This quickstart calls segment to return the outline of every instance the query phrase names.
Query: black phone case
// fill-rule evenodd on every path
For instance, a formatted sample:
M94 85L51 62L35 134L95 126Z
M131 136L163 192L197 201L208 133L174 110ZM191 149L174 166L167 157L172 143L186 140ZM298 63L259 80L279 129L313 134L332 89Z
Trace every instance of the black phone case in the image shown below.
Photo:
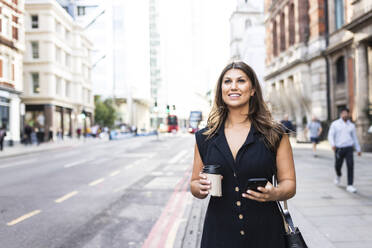
M257 188L260 187L265 187L268 181L266 178L254 178L252 179L248 179L245 189L245 191L249 190L253 190L257 192L259 192Z

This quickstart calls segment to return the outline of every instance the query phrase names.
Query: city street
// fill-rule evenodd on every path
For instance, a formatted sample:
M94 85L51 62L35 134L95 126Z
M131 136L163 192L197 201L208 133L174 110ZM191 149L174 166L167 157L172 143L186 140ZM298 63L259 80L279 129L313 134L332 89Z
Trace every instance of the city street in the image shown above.
M188 179L191 159L193 138L187 134L187 138L169 136L157 140L156 136L131 138L117 141L104 142L8 158L0 159L0 233L1 247L7 248L72 247L140 247L158 218L180 179L182 177L182 190L188 185Z
M203 216L208 200L200 200L193 198L189 192L189 181L192 165L194 137L188 134L162 135L159 141L155 136L130 138L121 140L89 143L31 154L0 158L0 232L1 248L35 248L46 247L50 248L147 247L199 247ZM309 144L294 144L294 153L298 184L296 197L289 201L289 207L295 222L300 228L309 247L334 247L345 248L368 247L372 241L372 179L371 154L365 154L361 157L355 157L357 194L347 193L344 188L334 186L333 156L326 144L320 146L319 157L313 158ZM341 181L345 186L345 176Z

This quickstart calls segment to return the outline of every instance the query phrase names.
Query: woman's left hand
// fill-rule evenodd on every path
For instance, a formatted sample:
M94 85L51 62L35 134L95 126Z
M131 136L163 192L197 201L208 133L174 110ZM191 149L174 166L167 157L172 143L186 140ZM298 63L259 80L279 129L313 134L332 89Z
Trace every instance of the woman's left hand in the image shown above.
M249 199L261 202L276 201L277 199L277 192L275 187L269 182L268 182L265 187L260 187L256 188L261 192L257 192L252 190L248 190L247 193L243 193L242 196Z

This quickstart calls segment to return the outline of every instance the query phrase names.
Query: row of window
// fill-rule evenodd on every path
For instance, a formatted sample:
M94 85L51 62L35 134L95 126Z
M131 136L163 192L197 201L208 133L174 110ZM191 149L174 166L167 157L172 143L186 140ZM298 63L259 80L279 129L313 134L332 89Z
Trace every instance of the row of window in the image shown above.
M16 24L18 21L18 17L14 16L12 16L12 23L9 16L3 15L0 19L0 33L5 37L9 39L13 39L17 40L19 39L18 32L18 27L17 27L11 24L14 23Z
M56 84L55 91L55 95L65 97L71 98L72 96L72 83L69 81L65 81L65 87L63 90L63 84L62 80L64 80L60 77L56 76L55 79ZM34 94L38 94L41 92L40 85L40 78L39 73L31 73L32 93ZM81 99L90 104L91 102L91 91L86 89L83 89Z
M69 41L71 38L71 32L67 29L65 29L61 23L59 21L55 20L55 31L67 40ZM38 29L39 27L39 16L37 15L31 15L31 29Z
M282 52L286 50L286 40L285 17L285 12L281 12L279 20L279 37L278 34L278 25L276 20L274 19L272 23L273 33L272 32L273 40L273 52L274 56L278 56L278 48ZM295 22L294 18L295 16L295 7L293 3L289 5L288 22L288 39L289 47L295 43ZM335 12L335 28L337 29L341 28L344 24L344 0L334 0ZM278 37L279 39L279 48L278 45ZM299 13L300 11L300 5L299 7ZM304 34L299 34L302 35Z
M334 65L335 73L335 83L337 84L341 84L345 83L345 77L346 73L345 68L345 61L344 56L340 56L336 61ZM284 81L282 80L280 81L279 82L279 88L280 90L284 89ZM292 83L293 85L293 77L289 77L288 79L291 85ZM274 90L275 92L276 86L275 82L270 86L272 86L272 90Z
M294 19L295 13L295 8L293 2L289 7L288 19L289 37L289 46L293 45L295 42L295 23ZM284 12L280 14L279 30L280 34L279 39L279 47L281 52L285 50L286 49L285 22L285 16ZM272 23L273 31L273 49L274 57L278 55L278 29L276 20L275 19Z
M3 55L0 59L0 78L6 79L4 80L7 81L14 81L15 79L15 66L14 61L7 56L8 55Z
M55 61L56 61L61 64L64 62L65 66L70 67L71 65L71 55L68 55L70 54L63 52L61 48L56 46L55 49ZM31 46L31 55L32 59L39 59L40 57L39 41L32 41L30 42ZM64 59L62 62L62 58L64 57Z

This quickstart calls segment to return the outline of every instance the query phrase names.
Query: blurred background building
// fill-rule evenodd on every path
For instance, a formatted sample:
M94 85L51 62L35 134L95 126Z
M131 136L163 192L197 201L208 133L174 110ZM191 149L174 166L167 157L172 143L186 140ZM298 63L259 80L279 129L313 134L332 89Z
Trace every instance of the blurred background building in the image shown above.
M5 127L7 131L6 139L10 141L11 143L20 141L21 115L24 112L21 103L20 95L23 91L23 53L25 49L24 42L24 0L13 0L11 1L1 1L0 4L0 127Z
M371 123L371 67L372 69L371 42L371 25L372 5L371 1L365 0L344 1L340 0L325 1L301 0L265 0L266 51L266 78L268 97L274 116L280 120L286 113L297 126L297 140L301 141L306 140L303 129L312 116L318 117L323 123L324 130L323 135L327 135L327 130L330 122L338 117L340 109L347 107L351 109L353 120L356 124L358 135L364 150L372 150L372 139L367 130Z
M330 103L329 111L331 119L337 118L340 110L346 106L351 110L352 118L356 124L358 136L361 140L363 149L372 151L372 134L368 133L369 126L372 125L372 25L372 2L367 0L351 1L344 1L336 0L334 1L328 1L328 33L326 37L326 43L327 47L326 52L329 69L329 77L330 85L329 89Z
M265 91L263 76L264 78L265 60L265 37L264 14L264 1L238 0L236 9L232 14L230 18L230 29L231 35L230 48L231 58L234 60L239 60L243 61L252 67L256 73L263 89Z
M265 0L266 47L266 73L265 77L268 96L268 100L272 109L273 114L276 119L281 120L285 114L289 114L289 119L293 121L297 128L297 139L303 141L305 138L303 130L307 122L311 120L311 116L315 115L322 121L327 120L327 88L326 61L323 54L325 47L325 22L324 1L296 0L297 1L283 0L275 0L277 1Z
M27 0L25 5L26 13L25 19L26 41L26 51L24 57L24 91L22 99L26 107L25 124L33 127L42 141L54 137L72 136L77 128L89 128L93 120L94 104L93 100L91 76L91 54L92 43L84 34L80 25L54 0Z
M83 28L84 32L94 43L92 54L93 63L92 70L93 94L102 96L104 98L114 98L115 106L118 112L117 125L121 124L125 124L129 126L137 126L139 129L150 130L150 111L153 103L150 93L150 58L149 25L149 5L148 1L143 0L139 1L122 1L72 0L57 0Z

